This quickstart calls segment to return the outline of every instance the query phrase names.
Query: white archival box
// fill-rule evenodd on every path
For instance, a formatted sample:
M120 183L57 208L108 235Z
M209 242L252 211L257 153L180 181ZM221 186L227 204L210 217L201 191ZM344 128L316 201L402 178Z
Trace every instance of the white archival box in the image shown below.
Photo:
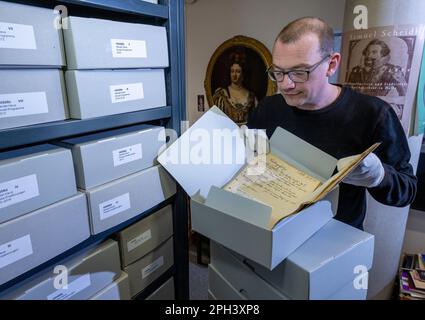
M275 267L329 221L336 213L338 198L338 188L331 192L324 198L296 214L286 217L271 228L269 224L272 212L272 207L222 189L240 170L246 163L246 149L243 135L239 134L239 127L219 109L214 106L175 141L159 156L158 160L191 197L191 221L193 230L270 269ZM277 128L270 140L271 151L283 160L323 182L329 179L336 168L337 160L320 150L281 128ZM218 161L222 154L225 158L223 162Z

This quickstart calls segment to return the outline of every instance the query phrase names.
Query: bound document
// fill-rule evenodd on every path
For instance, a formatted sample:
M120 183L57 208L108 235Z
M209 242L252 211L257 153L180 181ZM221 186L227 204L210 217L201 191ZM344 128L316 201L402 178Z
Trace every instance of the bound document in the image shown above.
M339 160L337 164L339 171L326 181L322 182L316 178L290 164L286 161L271 153L261 156L257 156L251 163L244 166L224 188L225 190L239 194L243 196L272 207L272 216L270 222L271 227L284 218L298 212L322 199L338 185L365 157L376 149L380 143L376 143L361 154ZM263 169L261 171L252 169L253 166ZM259 165L265 160L265 165Z

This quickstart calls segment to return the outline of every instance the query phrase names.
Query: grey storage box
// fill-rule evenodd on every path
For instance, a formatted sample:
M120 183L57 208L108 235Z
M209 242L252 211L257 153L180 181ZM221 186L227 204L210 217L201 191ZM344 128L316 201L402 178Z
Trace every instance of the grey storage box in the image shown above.
M174 278L172 277L169 279L162 285L149 296L145 299L148 300L175 300Z
M87 239L90 235L86 199L83 193L78 195L45 207L15 219L11 220L0 225L0 285L53 258Z
M2 81L0 88L0 130L5 129L36 124L63 120L67 118L66 97L63 74L61 70L13 70L0 69L0 77Z
M153 251L132 264L124 268L124 271L128 273L130 282L130 292L132 297L136 296L139 293L167 270L172 267L174 259L173 250L173 239L172 237L166 241Z
M60 262L56 265L46 270L23 285L18 284L16 289L9 292L5 298L17 300L84 300L89 298L94 294L102 290L118 278L121 273L117 243L111 240L108 240L103 243L94 247L78 253ZM60 266L60 271L67 273L54 272L55 266ZM66 281L67 288L62 287Z
M130 219L159 204L175 194L176 190L175 182L161 166L155 166L150 168L114 181L86 191L90 215L91 228L92 234L97 234Z
M208 268L209 281L208 298L210 300L250 300L269 299L266 297L259 297L258 293L254 290L250 292L243 288L239 289L236 289L240 287L234 287L232 283L227 280L211 263ZM366 300L367 290L359 290L354 287L352 282L349 282L326 300ZM281 298L285 300L290 298L284 297L286 298ZM234 278L230 279L235 283ZM274 298L273 294L270 299Z
M348 283L353 287L356 280L364 276L359 272L367 273L372 267L374 248L374 236L333 219L315 234L272 271L250 261L245 261L256 273L290 297L294 299L328 299ZM353 290L367 292L366 289ZM362 281L368 281L366 275Z
M227 249L216 243L211 240L211 261L210 265L221 274L224 279L239 293L238 295L243 297L246 299L271 300L283 300L290 299L286 295L258 276L258 274L254 273L250 267L241 261ZM214 289L215 281L209 283L210 289L218 299L222 298L217 293L223 290ZM216 285L220 285L218 281ZM236 295L232 294L236 298Z
M146 125L139 125L116 130L93 134L77 138L65 140L58 144L64 147L71 149L73 157L77 182L77 186L82 189L89 189L114 180L128 175L155 165L157 156L161 148L165 143L165 129L161 127Z
M61 29L54 27L54 21L60 17L55 15L52 9L43 8L1 1L0 2L0 67L62 67L65 63Z
M69 150L46 144L2 153L0 155L0 223L12 219L29 212L51 204L74 195L77 193L73 169L72 156Z
M120 277L111 284L90 298L90 300L130 300L131 298L129 288L129 284L128 275L122 271Z
M141 68L150 67L159 68L168 67L168 51L166 27L112 21L99 19L85 18L71 16L64 20L68 28L64 30L64 37L68 69L104 69L127 68Z
M262 279L271 285L284 295L290 299L311 300L335 299L339 297L346 299L356 299L366 295L368 289L361 286L355 287L356 282L367 284L368 271L372 265L374 246L374 236L333 219L315 234L272 271L229 250L214 242L211 243L211 264L228 279L234 279L235 285L248 286L247 282L241 283L237 282L241 278L242 270L249 270L253 279ZM270 289L269 297L274 297L275 291ZM255 296L257 297L260 291L258 288ZM257 282L256 288L261 287Z
M213 265L209 264L208 269L208 292L209 300L248 300L248 298L243 295L244 291L240 292L235 289L221 274Z
M172 209L170 205L165 207L136 223L118 233L117 238L119 243L121 256L122 266L124 267L139 259L154 249L160 244L173 235L173 224Z
M211 291L212 290L208 290L208 300L218 300L215 296ZM238 300L236 299L231 299L234 300Z
M69 103L70 117L74 119L84 119L103 116L137 111L166 106L166 94L164 72L162 69L151 69L139 70L108 70L86 71L67 71L65 75Z
M334 217L336 213L338 200L338 188L329 193L325 197L295 214L286 217L274 223L271 206L230 191L222 189L247 163L245 142L238 126L215 105L187 130L159 156L158 160L177 181L191 198L191 221L193 230L213 240L266 267L271 270L287 257L316 232ZM270 141L271 153L323 182L330 178L336 167L337 160L278 126Z

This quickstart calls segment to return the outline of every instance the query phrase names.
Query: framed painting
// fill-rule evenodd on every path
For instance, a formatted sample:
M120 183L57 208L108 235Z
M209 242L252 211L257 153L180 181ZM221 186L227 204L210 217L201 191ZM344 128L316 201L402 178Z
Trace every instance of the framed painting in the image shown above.
M256 107L257 103L266 96L276 93L276 84L268 78L266 71L267 67L271 65L272 61L271 52L260 42L252 38L244 36L237 36L226 41L217 48L213 54L209 62L204 83L207 100L210 107L214 105L218 107L236 123L241 126L246 123L249 112Z

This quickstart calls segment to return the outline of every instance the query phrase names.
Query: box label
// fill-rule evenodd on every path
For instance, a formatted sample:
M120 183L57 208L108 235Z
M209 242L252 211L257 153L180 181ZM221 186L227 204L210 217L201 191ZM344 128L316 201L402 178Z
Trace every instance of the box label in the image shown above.
M0 245L0 269L11 264L28 256L33 254L33 250L30 235L26 235L22 237L4 244Z
M142 146L141 144L138 144L130 146L124 148L113 151L113 157L114 167L115 167L131 162L141 159L142 159Z
M29 93L5 94L0 94L0 118L14 117L30 115L37 114L48 113L48 106L46 94L45 92L31 92Z
M130 197L129 193L127 193L122 195L108 201L99 204L100 216L100 220L103 220L127 210L131 207L130 202Z
M164 259L162 255L161 257L157 259L153 262L144 268L142 270L142 278L144 278L148 276L163 265L164 263Z
M0 183L0 209L19 203L32 198L39 196L39 191L37 179L37 176L34 174L28 176Z
M29 49L33 50L37 49L36 44L35 38L34 29L32 25L15 24L14 23L0 22L0 48L13 49Z
M86 274L77 278L77 279L73 281L68 284L67 289L60 289L56 291L48 296L47 295L47 300L67 300L69 299L83 290L90 286L91 284L90 274Z
M115 103L126 102L131 101L140 100L144 99L144 92L143 83L130 83L132 84L114 85L110 86L111 103Z
M127 251L129 252L133 250L147 241L151 239L151 229L148 230L135 238L127 242Z
M146 41L142 40L115 39L111 39L111 43L112 51L113 58L147 58Z

